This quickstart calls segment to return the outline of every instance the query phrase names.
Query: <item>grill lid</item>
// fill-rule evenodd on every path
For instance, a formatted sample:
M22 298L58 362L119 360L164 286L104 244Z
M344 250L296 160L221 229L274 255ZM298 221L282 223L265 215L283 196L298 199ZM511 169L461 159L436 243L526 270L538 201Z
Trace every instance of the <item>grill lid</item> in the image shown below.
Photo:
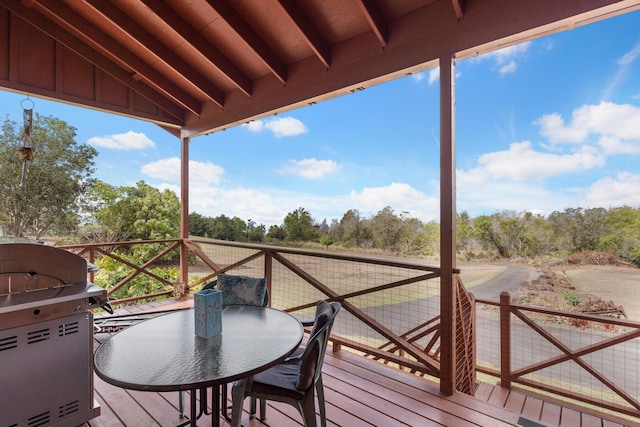
M81 309L108 306L107 291L87 281L87 263L85 259L65 250L36 243L7 243L0 245L0 313L9 313L14 311L42 307L44 303L48 305L65 303L76 300L84 300Z

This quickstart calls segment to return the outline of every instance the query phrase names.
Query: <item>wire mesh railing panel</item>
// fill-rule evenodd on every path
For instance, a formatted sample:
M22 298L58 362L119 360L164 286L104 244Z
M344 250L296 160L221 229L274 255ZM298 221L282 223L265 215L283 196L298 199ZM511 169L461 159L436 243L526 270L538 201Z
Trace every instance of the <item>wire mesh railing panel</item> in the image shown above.
M603 316L588 315L520 305L511 305L508 298L499 304L488 301L480 301L477 305L477 365L479 370L494 375L509 383L519 383L528 387L627 414L640 415L640 378L637 373L640 362L640 323ZM501 330L500 310L506 312L509 320L508 329ZM508 373L503 362L504 357L508 358Z
M500 314L497 306L476 303L476 365L479 371L490 370L499 373L500 365Z
M214 263L217 268L227 274L242 275L254 277L265 277L264 258L260 257L248 259L261 251L255 249L229 245L222 245L214 242L198 241L196 245L208 260ZM209 278L200 284L201 286L216 278L212 277L219 272L213 268L204 260L192 255L189 260L189 283L197 283L204 278Z
M384 332L388 332L414 341L415 345L425 345L433 334L419 336L419 332L408 333L439 314L439 278L414 281L426 271L405 267L375 264L364 261L343 260L319 258L311 255L284 254L284 262L273 262L273 304L284 309L312 304L319 299L333 299L340 300L352 306L353 310L343 310L335 324L332 334L375 348L381 348L391 340Z

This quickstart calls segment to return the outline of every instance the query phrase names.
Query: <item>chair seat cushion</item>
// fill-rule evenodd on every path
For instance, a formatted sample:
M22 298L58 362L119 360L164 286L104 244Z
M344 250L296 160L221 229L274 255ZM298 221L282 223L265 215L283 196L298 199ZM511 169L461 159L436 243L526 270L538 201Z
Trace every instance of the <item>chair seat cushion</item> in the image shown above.
M282 363L255 375L254 374L252 386L252 394L256 394L275 395L295 399L299 399L304 395L304 391L299 390L295 387L298 380L300 369L300 362L296 361L289 363Z
M266 279L244 276L220 274L217 277L217 284L216 288L222 292L222 305L249 305L262 306L264 302L266 294Z

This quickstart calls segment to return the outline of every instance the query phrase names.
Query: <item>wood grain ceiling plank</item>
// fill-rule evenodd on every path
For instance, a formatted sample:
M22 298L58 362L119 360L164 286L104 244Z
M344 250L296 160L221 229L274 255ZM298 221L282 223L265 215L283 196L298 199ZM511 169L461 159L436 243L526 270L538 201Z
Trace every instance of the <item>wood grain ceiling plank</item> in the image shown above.
M225 0L207 0L208 3L220 16L236 33L270 70L282 83L286 83L287 75L287 66L252 28L246 22Z
M325 41L319 31L315 28L298 3L294 0L278 0L278 2L301 33L315 54L325 67L329 69L331 62L330 46Z
M205 95L213 102L222 107L224 103L225 96L223 92L206 78L196 71L164 44L160 43L154 35L149 32L112 3L101 0L86 0L94 9L113 25L115 29L130 38L132 42L141 46L181 76L184 82Z
M211 43L188 22L166 3L155 0L140 0L150 9L166 24L196 50L206 58L213 67L214 67L228 79L238 88L248 96L250 96L252 91L252 80L244 73L227 57L215 46Z

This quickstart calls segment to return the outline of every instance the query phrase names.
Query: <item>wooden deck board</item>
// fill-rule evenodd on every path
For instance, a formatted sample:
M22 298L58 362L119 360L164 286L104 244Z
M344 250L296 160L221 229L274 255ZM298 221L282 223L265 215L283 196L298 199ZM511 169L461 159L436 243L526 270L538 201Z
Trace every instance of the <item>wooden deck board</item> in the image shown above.
M542 412L540 417L540 421L548 425L559 425L562 408L561 406L548 402L543 402Z
M525 395L517 391L511 390L507 399L504 406L508 410L521 414L524 407L524 404L526 399Z
M326 402L327 422L328 427L375 426L455 426L517 426L522 417L541 425L578 427L599 426L638 426L640 423L622 422L613 416L609 420L530 396L520 390L508 390L495 385L479 383L475 397L457 393L451 396L441 395L437 384L425 379L370 360L344 350L333 354L330 344L323 369ZM178 393L157 393L126 390L109 385L95 376L95 397L101 406L101 415L87 424L92 427L143 426L174 426L186 420L178 415ZM269 401L266 420L249 419L247 398L242 423L244 427L297 427L302 425L301 417L293 406ZM152 303L118 310L118 314L136 314L173 308L185 308L191 305L191 300L178 300L172 305ZM211 416L205 416L198 421L200 427L211 427ZM96 344L108 338L109 334L97 333ZM186 410L188 414L188 394L185 393ZM223 426L228 424L222 419Z

